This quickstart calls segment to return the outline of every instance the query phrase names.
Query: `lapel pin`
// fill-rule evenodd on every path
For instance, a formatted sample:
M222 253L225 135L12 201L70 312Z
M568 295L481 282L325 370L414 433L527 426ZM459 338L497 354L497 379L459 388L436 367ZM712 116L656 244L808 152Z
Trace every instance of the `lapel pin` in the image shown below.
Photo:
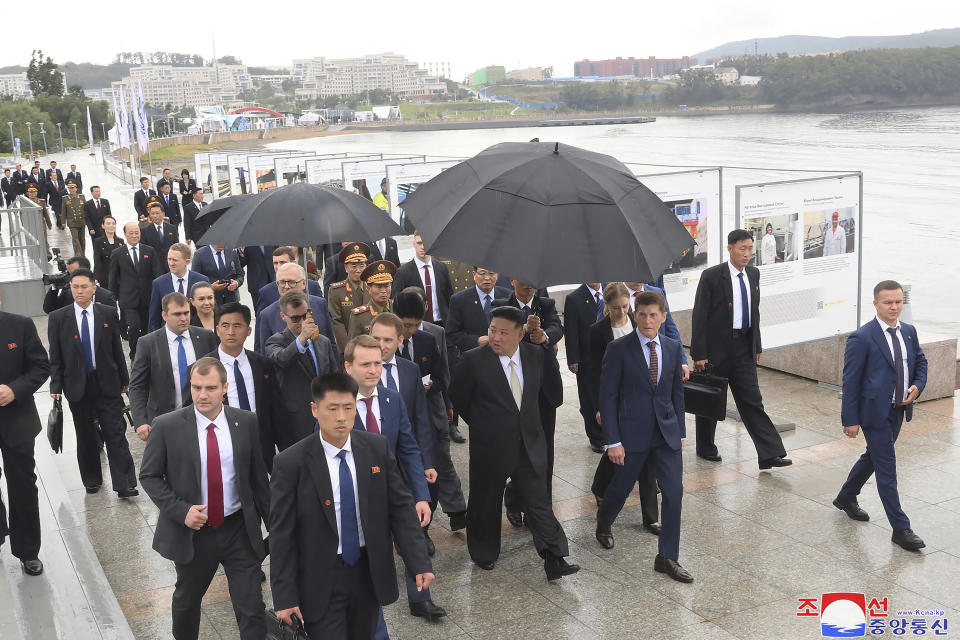
M75 334L74 338L77 339L79 339L79 335L77 335Z
M8 347L9 350L13 350L17 348L17 343L8 343L7 347Z
M387 396L385 399L388 404L389 404L390 400L389 396L388 398Z
M104 323L103 326L105 328L109 328L109 324L108 323Z
M374 474L378 474L381 472L381 468L378 466L375 466L371 467L371 473Z
M325 506L331 506L331 500L327 499L324 503Z

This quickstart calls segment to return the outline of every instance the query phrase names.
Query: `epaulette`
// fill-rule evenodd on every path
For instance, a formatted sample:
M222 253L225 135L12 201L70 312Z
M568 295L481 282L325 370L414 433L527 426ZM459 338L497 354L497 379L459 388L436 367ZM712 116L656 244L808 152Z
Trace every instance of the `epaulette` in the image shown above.
M343 288L345 286L346 282L347 281L339 281L341 282L336 282L331 284L329 287L331 289L339 288Z
M368 305L362 305L362 306L354 308L353 310L353 314L355 315L359 315L368 311L369 308Z

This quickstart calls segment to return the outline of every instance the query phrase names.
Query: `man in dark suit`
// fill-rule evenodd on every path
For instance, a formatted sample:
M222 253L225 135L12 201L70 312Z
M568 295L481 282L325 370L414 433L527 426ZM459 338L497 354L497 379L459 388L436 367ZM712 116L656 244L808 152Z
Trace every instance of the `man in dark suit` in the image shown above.
M618 466L597 513L596 538L605 549L613 548L614 540L611 528L626 499L639 479L649 456L656 461L656 472L663 503L660 535L654 569L680 582L690 583L694 578L678 563L682 493L682 441L685 437L684 407L681 344L658 333L666 315L665 297L653 292L645 292L636 298L634 316L638 330L609 344L603 360L600 396L601 419L608 447L607 456Z
M63 175L61 171L57 166L57 161L50 161L50 166L43 173L46 180L51 180L53 175L55 175L58 182L63 183L64 181Z
M306 632L313 638L371 638L376 629L380 607L398 600L398 593L393 552L395 542L409 572L413 574L418 588L428 589L434 578L410 492L403 479L396 458L385 438L354 429L357 407L358 384L347 375L336 373L319 377L313 384L311 409L319 425L319 436L308 437L276 457L271 482L271 588L278 617L289 624L294 613L305 622Z
M271 245L252 245L243 248L241 253L246 262L247 272L246 276L247 280L248 290L252 298L255 309L259 299L259 292L261 288L275 280L275 273L272 261L272 253L275 247Z
M150 300L148 330L152 332L161 327L163 323L161 301L166 294L174 292L189 296L192 286L198 282L209 282L208 278L204 275L189 269L191 254L190 246L179 242L170 246L166 254L166 262L169 272L157 277L152 284Z
M140 244L140 229L137 223L126 223L122 229L128 245L119 247L111 254L110 265L109 287L116 298L126 325L127 339L129 343L131 360L135 357L138 339L147 332L149 307L149 295L153 280L161 274L158 256L151 246Z
M104 217L108 215L112 216L109 202L106 198L102 198L100 187L95 185L90 188L91 198L85 201L84 206L84 215L89 234L93 237L98 237L103 235L102 223Z
M52 285L45 295L43 303L43 309L45 313L49 314L56 310L74 304L71 289L68 282L63 288ZM116 299L109 290L97 285L95 289L94 302L116 308ZM90 261L84 256L73 256L66 261L67 273L73 274L77 269L91 269Z
M164 168L162 171L162 177L158 180L157 184L157 188L162 194L162 189L164 185L172 185L172 174L170 168Z
M271 336L284 330L285 324L281 316L282 309L278 300L265 307L257 317L256 339L254 345L254 350L261 354L265 352L266 342ZM306 273L301 265L293 264L283 264L277 271L277 280L276 287L283 295L294 290L306 293L308 289ZM326 300L321 297L310 294L308 298L308 307L314 322L319 328L321 333L330 340L337 352L335 335Z
M38 166L31 168L31 172L28 177L28 184L31 183L37 186L38 190L38 198L46 198L46 179L43 173L41 173Z
M146 201L152 196L156 196L156 191L150 188L150 182L149 178L144 176L140 180L140 189L134 193L134 207L140 222L145 222L149 216L146 208Z
M66 225L66 221L63 216L63 201L69 194L66 186L58 172L49 174L44 184L46 201L53 211L56 217L57 225L60 229L65 229Z
M198 638L201 613L201 600L221 563L224 567L241 640L262 640L266 634L264 607L261 591L261 564L267 552L261 533L261 523L269 523L270 495L267 473L260 453L257 416L251 412L223 405L222 397L228 392L227 373L218 359L202 358L191 368L190 389L193 405L159 417L143 454L140 478L145 490L159 510L152 548L176 564L177 580L172 599L172 625L174 638Z
M51 367L50 393L55 399L65 394L73 415L77 441L77 456L81 479L88 493L98 493L102 483L96 420L106 448L113 488L121 499L138 495L134 465L125 435L122 394L130 383L121 345L119 320L111 307L93 303L95 284L93 273L87 269L77 269L71 277L71 287L74 304L51 313L48 320Z
M164 211L160 201L153 197L146 202L149 219L149 223L141 228L142 242L153 247L158 255L158 260L162 273L168 273L167 254L170 247L179 242L179 234L176 226L164 221Z
M899 321L903 306L903 291L898 282L887 280L877 284L874 289L873 303L876 310L876 319L869 321L848 337L845 350L843 378L842 421L844 435L854 439L861 430L867 444L866 452L857 460L833 504L854 520L865 521L870 517L858 504L857 498L865 483L875 474L878 493L893 532L892 541L908 551L917 551L926 545L911 529L910 521L901 508L897 486L895 445L904 419L912 420L913 405L925 387L927 376L927 361L921 348L915 327Z
M294 248L287 246L279 246L272 250L272 277L274 281L263 285L258 291L254 310L255 316L258 320L263 310L278 300L283 293L292 288L296 288L292 280L288 278L286 284L280 282L277 278L277 273L284 264L296 262L296 252ZM324 297L322 288L319 282L304 276L306 283L306 290L311 296ZM248 278L251 276L248 269Z
M198 249L194 255L192 266L194 270L206 276L214 288L217 306L230 302L239 302L238 288L244 281L243 267L239 255L235 249L230 249L220 245L207 245Z
M604 303L601 282L582 284L565 298L563 318L566 356L568 369L576 375L580 410L584 423L584 427L591 449L596 453L603 453L603 432L596 419L597 409L594 405L589 385L591 372L589 327L603 318Z
M75 164L71 164L71 169L68 173L66 177L66 181L72 181L76 184L77 188L77 193L82 196L83 186L82 178L81 174L77 169Z
M275 434L278 446L281 451L313 432L315 421L304 400L309 394L311 381L317 376L338 371L340 363L336 350L331 340L317 331L317 325L309 313L306 295L301 291L290 291L281 297L279 305L286 328L266 340L265 353L275 364L289 415L289 419L283 426L277 426Z
M206 218L201 218L200 216L206 204L203 199L204 196L202 188L194 188L191 202L183 205L184 236L187 243L192 243L199 246L200 241L203 235L210 227L210 221Z
M450 276L446 265L439 261L432 260L430 255L426 253L420 234L414 234L413 244L415 251L415 258L400 267L394 277L392 293L393 297L409 286L417 286L424 290L426 298L426 306L424 320L444 327L449 311L449 301L453 293Z
M28 181L31 173L23 169L21 163L17 163L12 175L15 186L15 195L25 195Z
M9 208L17 197L16 190L16 185L10 169L4 169L3 177L0 181L0 188L5 205Z
M182 220L180 205L175 194L171 194L171 184L168 182L158 187L160 192L157 197L163 208L163 215L169 222L179 230Z
M42 428L33 395L48 377L51 368L47 354L38 336L35 325L29 317L0 311L0 445L10 510L9 527L5 507L0 497L0 546L10 536L12 554L19 559L24 573L35 576L43 572L43 564L38 558L41 540L37 478L35 471L34 440Z
M188 369L200 357L216 349L217 339L214 332L190 325L190 303L184 295L174 292L164 296L161 303L164 326L144 336L140 341L140 347L133 362L129 393L131 413L137 434L145 442L148 438L155 418L184 406L190 400Z
M566 536L553 511L547 488L547 450L540 413L540 394L553 398L562 397L562 383L553 350L523 342L524 320L521 312L507 305L492 309L488 344L465 353L454 373L450 389L451 401L470 426L470 494L467 511L467 542L471 558L483 570L492 570L500 552L502 498L506 480L510 477L523 505L537 551L544 559L544 569L549 581L577 572L580 566L568 564L563 558L569 554Z
M696 370L705 370L709 363L713 372L728 379L729 387L744 425L755 445L761 470L790 465L781 437L763 407L756 367L762 350L759 308L759 269L748 264L753 254L753 237L744 229L735 229L728 234L729 261L706 269L702 274L697 288L692 316L691 354ZM697 456L719 462L721 458L714 441L716 421L697 416Z
M382 260L393 262L395 266L399 268L400 262L397 241L391 237L387 237L376 241L367 243L371 249L370 262L374 262Z

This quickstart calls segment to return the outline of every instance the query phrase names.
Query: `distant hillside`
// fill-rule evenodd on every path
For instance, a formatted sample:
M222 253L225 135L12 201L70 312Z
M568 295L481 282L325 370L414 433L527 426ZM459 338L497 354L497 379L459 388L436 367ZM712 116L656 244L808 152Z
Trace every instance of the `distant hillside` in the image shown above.
M771 38L762 38L730 42L693 55L702 63L709 59L730 56L754 55L756 42L759 55L768 54L773 55L783 52L793 55L869 49L896 48L948 47L960 45L960 27L950 29L941 29L906 35L829 37L796 35L790 35Z
M86 89L99 89L110 86L112 81L121 79L124 75L128 75L130 65L121 63L106 65L100 65L88 63L81 63L68 62L59 64L58 70L65 74L67 86L79 85ZM26 72L26 66L15 65L0 68L0 74Z

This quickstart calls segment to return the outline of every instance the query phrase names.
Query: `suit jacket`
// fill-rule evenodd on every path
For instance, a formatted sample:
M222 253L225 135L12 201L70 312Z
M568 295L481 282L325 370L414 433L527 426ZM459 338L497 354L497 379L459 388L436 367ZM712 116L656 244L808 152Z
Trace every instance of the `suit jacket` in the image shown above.
M276 457L271 480L271 588L276 609L300 607L307 622L314 622L324 615L330 603L339 541L333 494L326 457L320 436L305 438ZM402 478L397 462L385 438L354 429L350 436L352 453L355 461L359 511L372 582L379 605L388 605L399 598L393 551L395 540L407 568L413 575L433 571L410 492Z
M72 171L67 173L66 180L72 180L76 183L77 189L77 193L83 197L83 185L81 173L78 171Z
M169 268L167 261L167 254L170 247L179 242L179 232L176 226L172 224L164 222L161 227L163 231L162 238L158 233L156 228L152 223L141 228L141 242L153 247L157 253L159 265L162 273L169 273Z
M51 174L55 171L59 183L65 183L62 172L59 168L55 170L48 168L40 171L43 175L45 180L49 181Z
M469 423L471 464L476 460L480 465L498 469L508 474L515 468L520 449L518 445L520 440L534 469L545 476L547 467L547 451L540 410L541 398L562 398L562 382L553 350L523 342L519 345L523 380L522 406L518 409L498 356L488 344L464 353L454 372L450 389L450 396L455 409ZM554 408L560 403L550 402Z
M578 364L583 368L588 368L590 364L590 347L589 343L590 327L597 322L598 312L598 306L592 290L585 284L581 284L578 288L565 297L563 318L566 356L568 365ZM601 290L600 295L599 313L603 311L603 295Z
M479 338L488 334L489 322L486 317L476 287L471 287L455 294L451 297L449 305L449 314L446 322L445 329L449 345L455 347L459 353L463 353L478 346ZM495 287L491 294L492 300L506 298L511 295L509 290Z
M703 271L697 288L692 316L691 351L691 358L695 361L706 359L712 364L719 365L729 358L733 321L733 306L732 284L728 263L724 262ZM759 307L760 296L759 283L759 270L752 266L747 266L744 270L749 281L751 304L750 320L752 331L752 349L754 358L762 352Z
M418 331L409 339L413 346L413 359L420 369L420 377L431 375L432 386L426 393L428 405L440 409L439 415L434 419L442 417L442 424L437 424L437 429L446 428L447 424L445 415L447 407L452 408L448 399L449 381L449 368L445 346L445 335L442 328L431 323L424 323L424 328ZM443 342L442 348L438 343L438 339ZM397 355L403 357L398 349Z
M191 506L202 502L200 446L206 447L205 437L201 443L194 406L189 406L159 417L153 426L142 459L139 478L144 489L160 511L153 540L153 549L166 558L180 564L190 563L194 558L193 538L196 532L185 525L184 521ZM223 409L230 429L237 489L247 536L258 558L262 560L266 554L261 532L261 522L270 523L270 491L267 473L259 448L258 422L256 414L224 405Z
M541 327L547 335L548 339L547 345L551 346L556 345L564 335L564 330L558 314L556 310L556 304L553 299L546 297L539 297L535 295L531 300L529 304L532 315L537 315L541 320ZM522 308L521 304L513 293L506 299L506 303L517 308ZM524 341L530 342L530 335L525 335Z
M48 314L63 307L73 304L74 300L69 286L62 289L51 289L47 291L43 303L43 311ZM100 286L96 286L94 298L95 303L102 304L116 309L116 299L110 291Z
M149 194L145 194L142 188L138 188L134 195L134 207L139 217L147 218L147 212L145 204L147 198L150 196L156 195L156 191L153 189L149 189Z
M5 406L0 406L0 444L7 446L16 446L31 442L42 429L34 398L34 394L48 377L50 370L50 363L33 321L28 317L0 311L0 384L9 386L15 396L14 401Z
M611 321L609 316L604 316L604 318L589 327L589 358L587 362L589 367L588 384L588 390L593 401L593 406L599 408L600 383L603 360L608 345L614 340ZM636 330L636 324L632 314L627 314L632 330ZM659 334L664 335L663 326Z
M149 303L149 297L148 293L152 288L152 281L161 274L158 256L152 246L140 242L138 250L138 265L135 266L127 245L121 245L111 253L109 272L109 287L115 296L121 309L129 308L148 307Z
M255 298L262 287L276 280L272 260L272 252L275 246L267 245L262 247L258 245L251 245L243 249L243 255L246 259L247 273L247 286L250 293Z
M222 279L235 279L238 284L236 291L229 291L225 288L215 293L216 305L219 307L228 302L235 302L239 300L239 289L244 281L243 267L236 249L223 248L223 258L227 273L221 274L215 252L212 247L208 245L197 250L191 263L192 269L204 275L212 282Z
M440 317L440 321L445 323L449 313L449 302L453 292L452 283L447 266L442 261L431 259L432 269L435 281L431 283L436 293ZM422 270L418 268L415 260L411 260L399 267L393 281L392 295L395 299L397 294L405 288L411 286L415 286L425 290L425 285L422 279ZM435 318L425 318L432 323Z
M55 213L61 212L63 198L68 197L68 192L64 182L61 179L55 184L49 179L44 182L45 195L47 202Z
M176 404L175 381L165 326L140 338L135 359L132 364L129 394L131 411L135 426L146 424L152 425L156 417L181 408ZM216 349L219 342L215 334L211 331L201 328L190 326L188 332L197 359ZM189 390L183 393L183 405L187 404Z
M193 191L196 189L196 182L193 178L189 178L187 183L185 184L182 178L176 181L179 191L181 203L185 208L192 196Z
M266 353L266 343L271 336L286 330L286 324L281 316L279 301L269 305L258 315L254 350L260 353ZM335 336L327 302L325 298L309 295L309 306L315 322L321 334L331 342L334 353L338 353Z
M86 388L85 360L79 328L73 305L56 310L48 316L48 336L50 347L50 393L63 394L70 402L78 402L83 399ZM94 311L90 320L94 335L94 345L95 373L100 392L105 397L120 397L122 388L129 384L129 377L121 343L119 318L111 307L93 303L90 308Z
M278 301L280 296L278 287L275 282L268 282L260 287L258 291L258 298L255 313L256 317L259 317L262 311L272 304ZM310 296L325 297L320 283L314 280L307 278L307 292ZM249 268L248 266L248 283L250 277Z
M125 246L123 240L118 236L115 238L113 243L109 243L105 235L101 233L101 235L93 239L94 271L96 279L103 287L110 287L110 268L111 256L116 249Z
M20 172L15 170L11 173L14 183L16 191L15 190L16 195L21 195L25 194L30 175L31 175L29 171L23 170L21 168Z
M650 371L646 363L643 344L635 331L608 344L604 358L600 386L599 410L606 443L620 442L628 452L648 451L654 430L659 427L665 441L674 450L681 450L681 440L685 438L684 401L680 352L683 346L673 339L660 335L660 379L655 388L650 379Z
M0 181L0 189L2 189L3 194L6 204L8 205L16 199L17 194L15 181L11 173L11 178L3 177Z
M159 195L160 201L164 209L164 214L169 220L171 224L178 227L182 223L182 219L180 205L176 195L172 193L169 196L169 203L167 203L165 195Z
M848 337L845 349L841 419L844 426L859 425L864 428L884 427L895 391L896 381L896 371L891 351L884 334L876 319L869 321ZM921 348L915 327L901 322L901 332L906 349L908 369L904 389L915 384L922 394L927 379L927 361ZM913 403L904 407L907 421L912 419Z
M85 201L83 207L86 224L88 229L94 232L95 236L99 236L103 234L102 227L103 218L107 215L112 215L109 202L106 198L99 198L100 210L97 209L95 200L91 198Z
M403 400L403 405L406 410L408 419L418 444L424 469L435 468L434 452L436 445L436 433L421 380L420 368L410 360L397 356L396 361L399 383L399 392ZM388 390L384 385L381 377L381 391Z
M381 253L376 241L368 241L367 243L371 250L371 254L369 258L369 262L383 260L387 260L394 263L399 268L401 265L398 250L398 246L396 240L391 237L387 237L385 245L386 249L385 253Z
M27 181L37 186L37 199L46 199L46 186L47 182L42 175L30 173Z
M196 202L192 201L183 206L183 214L184 236L185 240L194 242L199 245L203 235L209 228L211 223L208 218L198 218L199 212ZM206 203L202 203L201 208L205 208Z
M174 291L172 276L167 272L154 279L152 283L149 310L148 332L152 332L164 325L162 314L162 297ZM190 288L198 282L209 282L207 276L188 269L184 284L184 295L189 296Z
M682 344L682 338L670 312L669 305L664 288L661 286L657 286L644 282L643 287L644 291L652 291L661 294L665 299L666 318L661 327L659 333L673 339ZM682 364L687 366L687 359L685 350L681 349ZM659 284L662 285L662 275L659 279ZM634 320L631 312L631 322L635 324Z

